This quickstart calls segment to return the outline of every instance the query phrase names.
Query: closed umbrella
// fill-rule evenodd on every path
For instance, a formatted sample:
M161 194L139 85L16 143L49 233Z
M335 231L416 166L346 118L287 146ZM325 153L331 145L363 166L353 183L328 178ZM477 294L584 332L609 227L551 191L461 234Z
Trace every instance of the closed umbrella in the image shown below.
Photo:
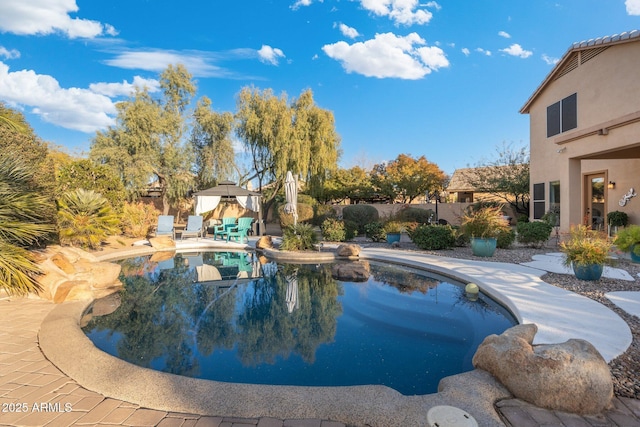
M297 223L297 184L291 172L292 171L288 171L286 176L285 185L284 183L285 189L286 203L284 209L285 213L293 215L294 221L294 227Z

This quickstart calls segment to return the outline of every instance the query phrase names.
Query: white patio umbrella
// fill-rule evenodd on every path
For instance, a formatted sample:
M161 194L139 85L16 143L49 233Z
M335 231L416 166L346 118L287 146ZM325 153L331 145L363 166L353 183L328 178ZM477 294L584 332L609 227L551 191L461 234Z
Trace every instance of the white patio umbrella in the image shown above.
M286 177L284 186L285 188L286 203L284 209L285 213L293 215L294 221L294 227L297 223L297 183L292 174L291 171L288 171Z
M298 292L297 271L287 278L286 302L287 306L288 313L293 313L294 309L298 308L299 303L298 302Z

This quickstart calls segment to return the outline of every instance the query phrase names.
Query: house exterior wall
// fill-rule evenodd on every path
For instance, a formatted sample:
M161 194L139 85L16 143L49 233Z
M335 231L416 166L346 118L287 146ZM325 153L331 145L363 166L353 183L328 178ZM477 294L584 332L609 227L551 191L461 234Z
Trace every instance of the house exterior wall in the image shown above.
M530 118L530 164L531 190L533 196L535 184L544 184L545 198L545 212L550 209L549 182L560 181L560 226L562 231L567 231L572 224L582 223L585 214L584 187L584 175L593 172L605 173L605 184L612 180L616 183L614 189L605 188L607 204L605 208L607 212L619 210L629 213L631 222L640 223L640 198L634 198L623 208L617 203L630 188L640 189L640 159L629 151L622 152L621 150L640 146L640 81L637 77L640 66L640 41L634 41L610 46L558 79L548 82L528 107ZM577 128L547 138L547 107L575 93L577 94ZM534 202L530 216L534 219ZM590 161L589 157L600 157Z

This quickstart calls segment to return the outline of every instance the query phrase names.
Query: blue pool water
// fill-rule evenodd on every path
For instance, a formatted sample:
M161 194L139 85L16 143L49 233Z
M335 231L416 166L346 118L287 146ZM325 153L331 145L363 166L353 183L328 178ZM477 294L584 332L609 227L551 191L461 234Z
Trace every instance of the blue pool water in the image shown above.
M330 264L296 265L260 261L255 253L206 252L194 254L178 254L166 261L144 256L122 261L124 290L120 295L120 306L111 314L95 317L82 329L99 349L137 365L181 375L227 382L319 386L379 384L391 387L406 395L434 393L441 378L473 369L471 360L479 344L488 334L498 334L517 323L508 311L481 293L477 301L468 300L462 283L402 267L372 263L369 281L358 283L344 282L332 278Z

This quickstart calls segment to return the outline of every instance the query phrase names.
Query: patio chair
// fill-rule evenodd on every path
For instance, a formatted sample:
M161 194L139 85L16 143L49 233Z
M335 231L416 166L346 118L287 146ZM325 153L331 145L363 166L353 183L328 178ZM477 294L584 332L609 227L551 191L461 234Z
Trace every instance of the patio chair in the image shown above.
M186 228L182 231L181 236L181 241L185 237L195 237L197 238L204 237L203 217L199 215L189 215L188 220Z
M217 240L217 236L225 237L228 233L229 229L236 226L236 217L222 217L222 224L214 226L214 240Z
M174 219L174 215L161 215L158 217L158 221L155 233L155 237L162 236L170 236L175 240Z
M238 219L238 224L230 229L227 233L227 243L233 237L237 242L244 243L244 239L248 240L248 232L251 228L251 223L253 222L253 218L247 217L242 217Z

